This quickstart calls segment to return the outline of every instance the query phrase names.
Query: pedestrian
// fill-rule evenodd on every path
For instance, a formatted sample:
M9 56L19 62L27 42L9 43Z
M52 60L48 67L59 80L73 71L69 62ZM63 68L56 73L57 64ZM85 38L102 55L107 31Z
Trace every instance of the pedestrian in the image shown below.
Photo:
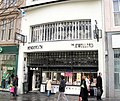
M103 93L102 84L102 76L101 78L102 73L101 75L100 71L97 77L97 83L96 84L97 90L100 90L100 94L98 95L97 93L97 100L101 100L101 97Z
M52 81L50 79L49 77L46 83L47 83L47 95L49 98L51 91L51 87Z
M16 96L18 96L17 92L18 88L18 75L16 75Z
M17 92L18 82L18 76L16 75L13 79L13 83L12 81L14 88L14 92L13 96L17 96Z
M57 101L61 101L60 100L62 97L62 101L68 101L68 100L65 94L64 95L66 85L65 81L64 76L61 76L61 80L59 86L59 92ZM61 97L61 98L60 99L60 97Z
M9 73L7 71L5 79L5 88L8 89L9 79Z
M88 75L85 80L86 80L87 90L88 90L88 94L90 97L90 76Z
M82 97L82 101L88 101L88 92L86 83L85 78L85 76L82 76L81 84L80 85L81 89L79 97Z

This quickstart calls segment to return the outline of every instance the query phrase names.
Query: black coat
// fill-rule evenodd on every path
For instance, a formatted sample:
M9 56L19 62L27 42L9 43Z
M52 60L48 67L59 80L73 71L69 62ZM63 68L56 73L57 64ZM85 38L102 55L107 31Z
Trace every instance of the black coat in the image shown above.
M80 84L81 87L80 96L86 98L88 97L88 92L86 82L85 80L81 80L81 86ZM82 85L83 85L83 86L82 87Z
M101 90L102 88L102 80L101 76L98 76L97 79L96 87L98 88L99 86Z
M59 92L65 92L65 89L66 85L65 80L61 80L59 87Z

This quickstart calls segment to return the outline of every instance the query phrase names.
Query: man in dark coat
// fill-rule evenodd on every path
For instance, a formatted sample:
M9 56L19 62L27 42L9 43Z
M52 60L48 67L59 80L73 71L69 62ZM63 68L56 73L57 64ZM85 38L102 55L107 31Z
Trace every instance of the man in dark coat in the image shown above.
M99 75L97 77L97 83L96 84L97 90L100 89L101 93L100 95L97 95L97 100L101 100L102 92L103 94L102 84L102 80L101 73L99 73Z
M66 82L65 84L64 76L61 76L61 79L59 87L59 91L61 92L65 92Z
M64 95L66 84L64 78L64 76L61 76L61 79L59 87L59 93L57 101L61 100L60 99L61 96L64 100L65 98L65 101L69 101L68 100L65 94Z

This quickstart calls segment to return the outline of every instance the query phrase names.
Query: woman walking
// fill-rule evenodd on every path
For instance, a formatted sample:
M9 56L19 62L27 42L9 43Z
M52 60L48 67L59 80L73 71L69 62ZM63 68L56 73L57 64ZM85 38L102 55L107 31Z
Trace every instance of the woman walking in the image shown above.
M88 101L88 92L86 83L85 78L85 76L82 76L81 84L80 87L81 85L80 97L82 97L82 101Z
M48 78L47 83L47 95L49 98L51 91L51 83L52 83L50 79L51 78Z

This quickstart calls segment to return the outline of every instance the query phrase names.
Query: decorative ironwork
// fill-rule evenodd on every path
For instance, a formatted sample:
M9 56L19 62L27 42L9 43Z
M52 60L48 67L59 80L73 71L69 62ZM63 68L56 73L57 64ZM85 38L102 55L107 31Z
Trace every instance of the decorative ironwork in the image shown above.
M83 40L90 39L92 38L91 35L92 37L91 32L91 20L89 19L85 19L87 20L80 20L67 21L55 22L43 24L31 26L31 42L33 43L37 42L50 41L71 40L80 40L78 39Z
M28 59L27 60L28 66L31 66L36 67L34 66L41 67L97 67L98 65L98 52L96 51L77 51L75 52L72 51L68 52L50 52L34 53L29 53L27 54L28 58L27 56Z
M102 38L102 30L98 28L97 24L97 20L95 20L95 27L94 34L94 38L98 40L96 41L99 42L99 39Z

